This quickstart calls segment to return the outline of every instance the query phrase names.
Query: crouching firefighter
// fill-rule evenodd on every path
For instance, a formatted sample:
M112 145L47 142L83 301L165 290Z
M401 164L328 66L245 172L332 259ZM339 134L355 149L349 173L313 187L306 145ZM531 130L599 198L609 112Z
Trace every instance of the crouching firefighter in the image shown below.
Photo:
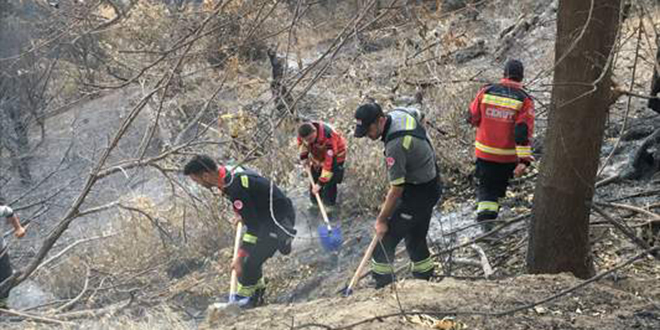
M499 83L482 87L471 104L468 122L477 128L475 145L477 189L477 222L482 222L482 229L487 232L494 227L493 220L497 219L500 207L499 199L505 196L510 178L521 176L532 162L531 141L534 125L534 106L533 101L523 88L521 83L523 79L524 71L522 63L516 60L508 60L505 66L504 76Z
M429 280L433 274L434 267L427 244L426 238L433 209L440 199L442 187L436 162L435 153L425 130L421 123L423 118L420 112L414 109L396 109L385 115L377 103L367 103L357 108L355 115L356 122L355 137L367 136L374 141L379 139L385 143L385 161L388 171L390 187L375 224L376 233L380 238L380 243L376 248L372 256L372 273L376 283L376 288L381 288L394 281L394 270L393 265L396 247L401 240L405 240L406 249L412 262L412 273L415 278Z
M237 295L233 300L242 307L249 308L260 306L264 303L264 297L266 286L263 275L262 267L265 261L270 258L278 251L284 255L290 254L292 241L296 233L295 226L295 214L292 202L275 184L253 171L239 167L218 166L213 159L205 155L198 155L188 162L184 169L184 174L200 185L209 189L216 187L231 201L234 210L246 228L236 260L231 264L238 276L238 288Z
M300 160L306 163L305 166L310 167L314 183L310 188L310 200L312 205L316 206L317 203L314 195L318 193L327 207L332 214L337 204L338 184L342 183L344 175L344 165L346 158L346 142L342 135L330 126L322 122L305 122L299 126L297 142L300 150Z

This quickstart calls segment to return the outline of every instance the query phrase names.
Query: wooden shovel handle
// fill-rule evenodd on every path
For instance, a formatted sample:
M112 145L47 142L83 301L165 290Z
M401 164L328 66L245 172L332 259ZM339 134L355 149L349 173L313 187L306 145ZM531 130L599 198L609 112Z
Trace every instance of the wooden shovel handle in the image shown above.
M331 226L328 217L323 203L318 193L314 193L315 197L319 206L323 219L329 231L330 229L331 231ZM311 170L309 166L306 166L306 169L310 183L313 187L314 181L312 175Z
M347 288L347 291L350 292L358 282L361 276L360 276L363 270L371 256L375 248L379 241L379 236L374 234L374 236L363 257L358 267Z
M240 243L242 235L242 222L238 222L236 227L236 231L234 245L233 256L232 261L236 260L238 256L238 251L240 247ZM237 292L237 275L236 271L232 268L231 272L230 287L230 297L233 297Z

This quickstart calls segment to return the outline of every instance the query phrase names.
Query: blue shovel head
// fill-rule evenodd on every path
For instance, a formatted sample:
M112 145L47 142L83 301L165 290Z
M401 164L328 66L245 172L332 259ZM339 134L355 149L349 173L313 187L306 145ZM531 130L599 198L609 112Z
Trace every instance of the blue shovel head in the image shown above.
M332 227L329 229L326 225L322 225L318 227L318 233L320 238L321 244L326 251L337 251L341 248L343 241L341 232L338 227Z

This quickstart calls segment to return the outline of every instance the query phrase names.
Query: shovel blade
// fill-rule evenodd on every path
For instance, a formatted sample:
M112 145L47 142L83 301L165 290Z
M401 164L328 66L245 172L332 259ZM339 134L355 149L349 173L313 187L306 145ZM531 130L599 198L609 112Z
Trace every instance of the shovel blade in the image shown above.
M318 227L318 232L321 244L326 251L337 251L341 248L343 241L341 232L338 227L327 228L329 227L323 225Z
M341 294L345 297L346 297L350 296L353 292L354 291L350 288L346 287L346 288L342 290Z
M241 310L237 303L232 303L228 302L226 303L214 303L208 307L207 314L210 319L215 319L219 320L228 317L236 316L240 314Z

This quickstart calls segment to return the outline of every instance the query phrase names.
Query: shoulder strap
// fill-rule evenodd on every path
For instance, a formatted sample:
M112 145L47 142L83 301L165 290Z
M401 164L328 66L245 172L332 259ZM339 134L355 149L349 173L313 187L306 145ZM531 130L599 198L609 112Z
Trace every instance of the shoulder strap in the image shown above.
M395 132L386 136L385 141L386 143L397 138L404 136L413 136L426 141L432 146L425 129L418 120L415 116L405 109L399 108L392 111L392 112L399 111L403 112L412 117L415 121L416 125L415 129L411 130L403 130Z
M402 111L406 113L412 117L415 121L416 125L415 129L411 130L403 130L395 132L386 136L385 140L385 144L394 139L404 136L412 136L423 140L427 142L432 151L433 155L434 162L436 162L436 170L438 170L437 165L437 158L433 144L431 142L425 129L417 119L416 117L404 109L397 109L393 111Z
M235 179L240 179L240 184L243 188L248 189L249 187L249 177L253 177L255 178L259 177L259 174L250 169L245 168L241 166L226 166L227 169Z
M397 138L405 136L412 136L426 141L430 144L432 142L430 142L426 133L425 129L418 125L416 129L412 130L406 130L398 131L388 135L387 136L385 140L386 143L391 141Z

